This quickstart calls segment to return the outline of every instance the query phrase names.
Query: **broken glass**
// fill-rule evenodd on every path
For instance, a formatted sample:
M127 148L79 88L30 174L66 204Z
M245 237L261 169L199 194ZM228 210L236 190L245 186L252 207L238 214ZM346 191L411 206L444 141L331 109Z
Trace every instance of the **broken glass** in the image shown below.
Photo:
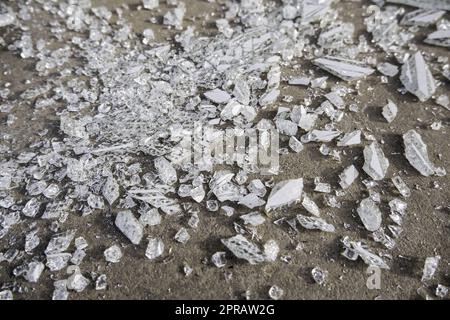
M351 165L345 169L339 176L340 179L339 183L342 189L346 189L350 187L350 186L360 174L354 165Z
M299 214L296 217L301 226L302 226L307 229L315 230L319 230L332 233L335 232L335 227L332 225L328 223L323 219L318 217L310 217Z
M179 230L176 234L174 238L177 242L184 244L190 239L190 236L186 228L183 227L179 229Z
M243 215L240 216L240 219L242 219L245 225L257 226L262 224L265 222L265 218L258 212L253 212Z
M392 101L388 99L388 103L383 107L382 114L388 123L391 123L395 118L397 114L398 110L396 104L392 102Z
M260 263L265 261L265 256L263 252L254 244L249 241L243 236L238 234L236 236L226 239L221 240L224 245L238 258L246 260L251 264L255 264Z
M294 179L282 181L276 184L272 189L271 193L270 193L265 207L265 211L267 212L278 209L285 206L288 206L296 202L300 201L303 189L303 179Z
M303 208L304 208L310 213L317 217L320 216L320 210L317 204L305 193L303 193L303 197L302 204Z
M149 238L147 248L145 254L146 257L151 260L161 256L163 254L164 250L164 244L161 239L155 238Z
M363 169L372 179L377 180L381 180L385 177L387 170L389 166L389 160L385 157L383 152L381 148L378 143L375 141L370 144L370 145L365 147L363 152L364 154L364 160L365 160L364 164Z
M274 300L278 300L282 298L284 294L284 290L279 287L275 285L274 285L269 288L269 292L268 293L270 298Z
M107 276L104 274L102 274L98 276L95 282L95 288L97 291L102 290L106 290L107 286Z
M419 0L387 0L387 2L395 3L398 4L402 4L415 7L422 8L430 9L445 10L450 11L450 4L445 0L429 0L425 1Z
M226 264L226 253L221 251L222 252L217 252L212 255L211 260L214 265L218 268L221 268L225 266Z
M364 198L360 203L357 209L357 212L363 224L368 231L375 231L379 229L382 221L382 217L381 212L375 202L370 198Z
M406 198L410 197L411 193L410 189L400 176L395 176L391 179L394 185L401 195Z
M54 235L49 242L45 250L45 254L53 254L60 253L66 250L67 250L75 236L75 230L68 230L68 231L57 234Z
M347 236L342 240L345 250L342 254L348 259L354 261L360 257L366 264L370 266L374 266L378 267L382 269L390 269L386 262L381 258L377 255L368 250L364 245L360 242L351 241Z
M441 258L439 255L431 257L426 257L421 280L421 281L426 283L427 282L432 280L437 270Z
M278 244L275 240L271 239L273 240L268 240L263 246L265 258L268 261L272 261L272 262L276 260L280 249Z
M128 210L120 211L117 215L115 220L115 224L118 229L134 244L139 244L143 236L143 228L139 221L135 218L132 212Z
M377 70L381 73L386 76L393 77L398 74L399 70L397 66L386 62L385 63L381 63L377 65Z
M427 147L423 141L421 136L413 129L406 132L403 136L403 140L405 147L405 156L411 165L420 173L425 176L429 176L434 174L441 175L445 175L445 171L442 173L443 169L437 168L432 164L428 157Z
M360 79L373 73L374 71L372 68L366 67L362 65L359 61L350 60L337 57L329 57L325 58L319 58L314 60L313 63L317 66L346 81L351 81Z
M405 87L407 91L417 96L419 100L423 102L428 100L434 93L436 89L435 81L432 74L421 53L417 52L407 60L402 67L401 72L400 79Z
M324 284L327 279L328 275L328 271L322 269L318 267L316 267L312 269L311 273L314 280L317 284L322 285Z
M438 10L429 10L419 9L408 13L404 15L403 19L401 20L401 24L406 25L414 25L423 27L435 24L438 20L442 18L446 11Z
M120 261L122 257L123 256L122 251L119 246L115 245L113 245L105 250L103 254L104 254L105 259L107 262L116 263L120 262Z

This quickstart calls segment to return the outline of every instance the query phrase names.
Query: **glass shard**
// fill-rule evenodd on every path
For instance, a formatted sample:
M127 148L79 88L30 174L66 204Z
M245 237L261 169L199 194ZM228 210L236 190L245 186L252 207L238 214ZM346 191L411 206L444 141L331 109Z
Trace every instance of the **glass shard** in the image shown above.
M437 270L441 258L438 254L437 256L430 257L426 257L421 280L421 281L426 283L432 280Z
M368 231L375 231L379 229L382 221L382 217L381 212L375 202L370 198L364 198L360 203L357 209L357 212L363 224Z
M359 175L358 171L354 165L351 165L345 169L339 176L340 179L339 184L340 185L342 189L347 189L356 179Z
M375 141L370 144L370 145L365 147L363 152L364 154L364 158L365 162L364 163L363 170L374 180L381 180L385 177L387 170L389 166L389 160L385 157L383 152L381 148L378 143Z
M120 262L120 261L122 257L123 256L122 251L119 246L115 245L113 245L104 251L104 255L105 259L107 262L116 263Z
M285 206L288 206L300 200L302 194L303 188L303 179L294 179L282 181L276 184L269 195L265 208L265 211L268 212L278 209Z
M421 8L430 9L445 10L450 11L450 3L446 0L429 0L425 1L419 0L387 0L387 2L406 5Z
M425 176L429 176L434 174L438 174L441 170L435 167L428 158L428 154L427 147L423 141L421 136L414 130L410 130L403 135L403 140L405 147L405 156L411 165L421 174Z
M161 256L163 254L165 246L161 239L155 238L149 238L148 241L148 245L145 254L147 258L151 260Z
M212 255L211 260L214 265L218 268L221 268L225 266L226 264L226 252L224 252L220 251L222 252L217 252Z
M335 227L332 225L328 223L323 219L318 217L310 217L299 214L296 217L301 226L302 226L307 229L314 230L319 230L332 233L335 232Z
M250 242L243 236L239 234L230 238L221 240L224 245L238 258L246 260L251 264L256 264L261 263L265 261L265 256L263 252L254 244Z
M317 284L322 285L324 284L328 276L328 271L322 269L318 267L314 267L311 272L313 279Z
M269 292L268 293L270 298L274 300L278 300L282 298L284 294L284 290L279 287L275 285L269 288Z
M388 103L383 107L382 114L388 123L390 123L395 119L398 110L396 104L392 102L392 101L388 99Z
M134 217L133 213L129 209L124 211L120 211L117 215L115 220L115 224L118 229L135 245L139 244L143 236L143 228L139 221Z
M436 89L435 81L421 53L417 52L407 60L402 67L401 72L400 79L407 91L417 96L419 100L423 102L428 100L434 93Z
M319 58L314 60L313 63L317 66L342 79L346 81L351 81L360 79L373 73L375 71L371 68L361 66L361 62L334 57L328 57L326 58Z
M265 222L265 218L258 212L253 212L243 215L240 216L240 219L242 219L245 225L257 226L262 224Z

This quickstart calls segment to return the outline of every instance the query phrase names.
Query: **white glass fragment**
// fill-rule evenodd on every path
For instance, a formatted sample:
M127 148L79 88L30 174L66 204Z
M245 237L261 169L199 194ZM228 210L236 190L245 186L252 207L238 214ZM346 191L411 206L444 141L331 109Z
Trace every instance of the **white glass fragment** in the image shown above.
M421 174L425 176L429 176L435 174L441 175L445 175L445 170L443 173L443 169L437 168L433 165L429 159L428 154L427 147L423 141L422 138L415 130L411 129L403 135L403 139L405 147L405 156L411 165Z
M359 175L358 171L354 165L351 165L345 169L339 176L340 180L339 183L342 188L343 189L347 189L356 179Z
M221 268L225 266L226 264L226 252L224 252L220 251L213 254L211 258L212 263L218 268Z
M382 114L388 123L390 123L394 120L396 116L398 111L397 107L395 103L388 99L388 103L383 107Z
M88 279L82 275L78 267L76 266L71 266L76 268L68 268L68 272L73 272L71 276L67 279L67 289L75 291L79 293L80 292L84 291L89 284L90 283L89 279Z
M423 102L429 99L434 93L436 89L435 81L421 53L417 52L407 60L402 67L401 72L400 79L407 91L417 96L419 100Z
M441 10L425 9L419 9L405 14L401 22L402 25L414 25L423 27L435 24L438 20L442 18L446 11Z
M360 79L373 73L375 71L371 68L362 66L360 62L356 61L343 59L334 57L329 57L325 58L319 58L312 61L317 66L342 79L346 81L351 81Z
M262 224L265 222L265 218L258 212L253 212L243 215L240 216L240 219L242 219L245 225L257 226Z
M299 214L296 217L301 226L307 229L314 230L319 230L332 233L335 232L335 227L332 225L328 223L323 219L318 217L310 217Z
M246 206L248 208L253 209L257 207L259 207L265 204L265 202L263 199L259 198L257 194L253 193L250 193L244 196L239 199L238 204Z
M107 276L104 274L102 274L98 276L95 282L95 290L99 291L102 290L106 290L107 286Z
M284 290L279 287L275 285L274 285L272 286L271 286L268 293L270 298L274 300L278 300L282 298L284 294Z
M211 90L204 93L205 97L215 103L220 104L224 104L228 102L231 98L231 95L225 91L216 88L216 89Z
M154 165L160 179L165 183L169 185L170 185L174 184L177 180L177 175L176 171L172 165L166 158L162 157L159 157L154 160Z
M427 282L432 280L437 270L439 263L441 259L441 256L437 255L437 256L430 257L426 257L421 280L421 281L426 283Z
M267 261L271 261L272 262L276 260L280 249L278 244L275 240L271 239L273 240L269 240L264 244L263 248L264 250L264 254Z
M357 212L363 224L368 231L375 231L379 229L382 221L382 217L381 212L375 202L370 198L364 198L360 203L357 209Z
M143 0L143 6L144 8L149 10L157 8L159 5L159 0Z
M27 281L33 283L37 283L45 267L43 263L42 262L32 261L27 266L27 268L24 273L23 276Z
M119 186L117 182L114 178L110 176L110 177L107 178L105 183L102 189L102 194L111 206L115 201L116 201L120 194L119 193Z
M310 213L317 217L320 216L320 210L317 204L305 193L303 193L302 206Z
M399 176L395 176L391 179L394 185L401 195L406 198L409 197L410 197L411 193L410 189L406 184L403 179Z
M183 227L179 229L179 230L176 234L174 238L177 242L184 244L190 239L190 236L186 228Z
M161 216L156 208L154 208L145 211L141 213L141 215L139 219L139 222L144 226L155 226L160 224L162 219Z
M119 246L115 245L113 245L104 251L104 255L105 259L107 262L116 263L120 262L120 261L122 257L123 256L122 251Z
M148 238L148 243L145 254L146 257L151 260L161 256L163 254L165 246L162 240L158 238Z
M268 212L286 206L288 206L300 200L302 194L303 188L303 179L302 178L298 179L294 179L282 181L276 184L269 195L265 208L265 211Z
M236 236L226 239L221 240L224 245L238 258L246 260L251 264L255 264L260 263L265 261L265 256L263 252L254 244L250 242L243 236L238 234Z
M117 215L115 220L115 224L118 229L135 245L139 244L143 236L143 228L139 221L134 217L133 213L129 209L124 211L120 211Z
M450 3L446 0L429 0L425 1L421 0L387 0L387 2L406 5L421 8L430 9L445 10L450 11Z
M324 284L327 279L328 275L328 271L322 269L318 267L314 267L311 272L313 279L317 284L322 285Z
M424 41L426 43L431 44L437 46L446 47L450 47L450 30L437 30L437 31L430 33Z
M51 254L60 253L66 250L67 250L75 236L75 230L68 230L68 231L54 235L49 242L46 249L45 250L45 254Z
M8 301L13 300L13 292L12 294L11 290L4 290L0 291L0 301ZM1 20L1 16L0 18ZM1 23L0 25L1 27Z
M338 143L337 141L337 146L346 146L357 145L361 143L361 131L359 130L355 130L355 131L347 133L345 133L343 137L339 139Z
M389 160L385 157L383 152L381 148L378 143L375 141L370 144L370 145L365 147L363 152L364 154L364 160L365 160L364 164L363 169L372 179L377 181L384 179L387 172L389 165Z
M289 146L292 150L293 151L297 153L301 152L304 148L303 145L296 137L292 136L291 136L289 140Z
M350 241L346 236L342 241L345 251L341 254L348 259L354 261L360 257L366 264L370 266L374 266L378 267L382 269L391 269L384 260L377 255L368 250L361 242Z
M390 77L392 77L398 74L399 70L399 68L395 65L385 62L386 63L381 63L377 65L377 70L384 75Z

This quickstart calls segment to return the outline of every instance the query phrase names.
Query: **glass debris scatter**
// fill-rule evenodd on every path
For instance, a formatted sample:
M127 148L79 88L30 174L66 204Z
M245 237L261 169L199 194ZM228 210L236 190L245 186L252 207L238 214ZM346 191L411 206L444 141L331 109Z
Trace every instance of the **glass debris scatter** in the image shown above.
M400 256L392 250L410 228L418 228L402 221L416 210L408 202L414 193L428 193L421 181L417 183L402 162L390 165L401 154L387 137L406 122L410 126L403 135L404 155L412 167L425 177L446 175L445 169L435 166L428 156L440 161L446 157L424 143L416 128L431 128L424 140L446 134L447 123L441 113L450 108L446 91L450 77L448 58L439 52L450 45L449 2L444 0L397 0L377 1L366 9L356 0L354 18L360 20L363 30L343 16L341 3L328 0L294 0L267 4L260 0L226 2L207 15L193 16L184 0L141 0L136 6L108 4L98 7L89 0L33 1L18 0L0 4L1 54L9 54L1 68L4 79L23 76L15 71L22 67L26 81L3 81L0 90L0 111L3 118L0 167L0 263L10 270L11 283L0 283L0 301L21 297L51 282L53 292L49 298L60 301L90 289L106 295L123 287L112 274L111 263L121 268L131 250L138 252L132 263L144 262L156 269L187 258L204 235L219 247L204 255L204 267L219 268L229 282L237 258L256 273L268 265L295 263L297 256L289 253L286 239L297 247L320 246L323 241L300 243L298 235L324 240L352 229L352 224L340 215L352 196L365 192L344 217L360 219L368 237L358 241L342 238L345 258L385 269ZM426 287L437 277L440 255L425 260L422 281ZM250 162L264 151L283 160L267 168ZM232 154L220 149L222 141L246 140L245 147ZM320 285L330 282L327 271L315 266L310 275ZM271 282L266 288L271 299L283 299L285 291ZM197 269L194 260L180 264L179 272L189 278ZM380 124L365 115L374 104L388 124ZM447 297L449 288L440 284L424 296ZM237 235L216 241L223 224L233 228ZM254 129L262 145L251 146L245 135ZM134 24L143 16L150 25L143 30ZM415 122L401 112L422 112ZM437 177L430 188L440 189L445 184ZM279 141L272 151L271 136L274 132ZM322 170L332 163L334 174ZM203 31L205 22L214 30ZM448 208L448 202L435 208Z

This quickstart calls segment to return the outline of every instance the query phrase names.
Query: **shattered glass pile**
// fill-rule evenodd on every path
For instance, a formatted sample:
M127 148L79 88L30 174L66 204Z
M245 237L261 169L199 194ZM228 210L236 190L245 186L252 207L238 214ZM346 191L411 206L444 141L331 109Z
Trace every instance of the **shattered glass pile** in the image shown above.
M15 281L0 283L0 301L27 294L31 283L53 282L53 299L61 300L89 290L103 291L111 287L107 280L114 275L100 268L94 271L82 268L86 259L124 265L132 246L145 263L170 263L173 255L183 255L183 248L196 241L198 234L205 233L216 240L217 247L203 263L221 270L240 261L254 268L264 264L291 263L294 249L259 229L264 227L281 229L300 252L303 245L296 236L309 233L319 244L322 239L341 239L335 245L343 265L357 264L358 258L367 265L389 270L401 252L394 251L404 235L403 220L408 219L408 202L413 191L407 177L419 174L430 179L447 175L417 127L405 130L401 138L404 162L396 166L381 133L342 124L365 107L357 101L360 88L385 84L395 87L396 95L378 108L385 125L395 126L406 110L394 101L407 98L410 108L420 108L420 103L433 100L447 111L450 107L447 94L434 95L448 90L450 75L449 55L436 57L411 41L422 28L435 27L423 40L427 46L450 47L449 4L445 1L354 1L355 5L366 8L363 33L357 32L353 23L341 20L338 0L290 0L269 4L261 0L223 1L223 11L215 17L214 35L205 35L186 18L190 2L146 0L137 8L126 5L115 8L95 5L95 0L37 0L0 3L0 48L21 59L34 62L35 76L24 91L16 95L10 83L0 82L0 112L7 126L15 126L17 105L26 105L32 114L51 114L52 123L39 134L39 139L18 152L10 135L2 133L0 174L0 272L9 272ZM245 129L276 130L280 135L279 157L299 157L312 152L340 166L328 176L298 176L282 179L283 165L269 167L270 175L258 175L258 168L236 158L225 169L206 156L195 164L182 162L180 150L184 137L202 125L208 125L223 133L229 128L238 135ZM446 298L449 284L432 283L441 256L426 258L419 295L437 284L436 293L426 293L426 298ZM163 39L151 27L137 33L128 14L134 10L160 13L161 19L150 19L154 25L168 29L174 35ZM108 238L109 245L95 254L86 236L93 217L108 221L108 227L100 237ZM334 212L359 187L366 195L352 201L352 208L346 209L354 226L339 222ZM323 287L338 277L330 271L310 264L310 280ZM220 237L201 222L211 215L229 227L228 237ZM48 38L37 38L26 24L45 15ZM280 299L287 295L279 283L267 283L267 298ZM294 97L285 93L285 87L307 93L304 99L293 104ZM358 229L361 240L348 237L348 228ZM185 263L180 271L187 277L196 271ZM172 225L168 235L161 232L164 223Z

